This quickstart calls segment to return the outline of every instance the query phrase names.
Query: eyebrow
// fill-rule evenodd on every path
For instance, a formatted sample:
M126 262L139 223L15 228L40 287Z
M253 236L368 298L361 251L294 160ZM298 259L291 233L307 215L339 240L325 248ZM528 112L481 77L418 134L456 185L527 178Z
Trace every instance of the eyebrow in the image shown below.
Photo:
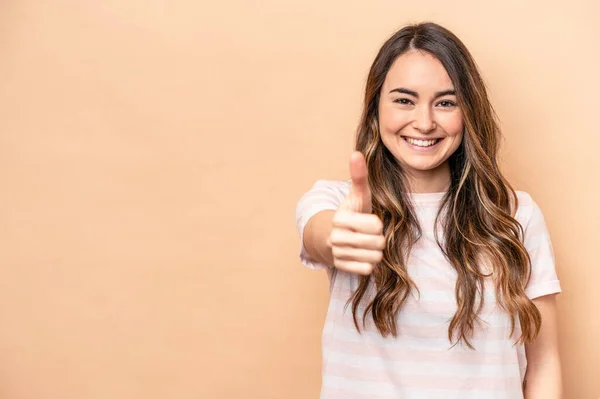
M414 91L404 88L395 88L390 91L390 93L396 92L405 94L410 95L416 98L419 98L418 93ZM435 93L435 97L433 98L437 98L448 95L456 95L456 94L455 90L451 89L447 89L449 90L440 91Z

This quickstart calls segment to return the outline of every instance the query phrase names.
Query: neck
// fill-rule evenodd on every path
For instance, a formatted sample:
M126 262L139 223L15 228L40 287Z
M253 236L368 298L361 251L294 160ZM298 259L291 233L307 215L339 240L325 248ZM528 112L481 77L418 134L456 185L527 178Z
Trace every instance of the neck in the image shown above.
M443 164L434 169L425 171L412 169L407 171L408 173L410 192L415 193L433 193L444 192L449 189L451 180L450 177L450 170L448 162L444 162Z

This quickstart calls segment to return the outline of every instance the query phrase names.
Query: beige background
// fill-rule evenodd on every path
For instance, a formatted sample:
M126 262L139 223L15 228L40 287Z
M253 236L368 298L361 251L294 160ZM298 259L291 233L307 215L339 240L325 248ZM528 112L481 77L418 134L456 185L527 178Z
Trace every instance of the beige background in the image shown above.
M2 0L0 8L0 397L9 399L182 398L317 398L320 381L320 336L327 303L326 275L303 269L297 259L298 241L294 225L294 207L299 197L317 178L345 178L367 70L378 48L389 35L408 21L435 20L456 32L473 52L486 78L506 136L503 158L506 172L517 188L529 191L544 210L553 239L564 292L560 297L561 348L568 399L600 398L600 270L598 266L599 184L600 3L593 0L555 1L320 1L210 2L184 1Z

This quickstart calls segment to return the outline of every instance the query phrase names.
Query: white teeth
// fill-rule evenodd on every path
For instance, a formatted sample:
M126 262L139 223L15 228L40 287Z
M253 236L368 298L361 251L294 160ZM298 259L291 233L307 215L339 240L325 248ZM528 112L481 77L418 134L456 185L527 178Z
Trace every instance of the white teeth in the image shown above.
M418 140L410 138L406 138L406 142L407 141L411 144L422 147L426 147L431 146L437 143L438 141L438 139L428 140Z

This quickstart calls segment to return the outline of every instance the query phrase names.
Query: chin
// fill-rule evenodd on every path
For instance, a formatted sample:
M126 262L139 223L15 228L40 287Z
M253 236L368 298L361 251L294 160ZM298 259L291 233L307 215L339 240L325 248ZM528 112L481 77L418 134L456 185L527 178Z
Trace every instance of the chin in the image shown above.
M437 170L445 164L445 161L438 159L425 159L417 157L409 156L401 156L396 158L404 170L408 172L412 171L419 172L429 172Z
M440 166L436 164L430 165L417 164L403 163L403 165L406 169L411 170L422 172L432 171L437 169Z

